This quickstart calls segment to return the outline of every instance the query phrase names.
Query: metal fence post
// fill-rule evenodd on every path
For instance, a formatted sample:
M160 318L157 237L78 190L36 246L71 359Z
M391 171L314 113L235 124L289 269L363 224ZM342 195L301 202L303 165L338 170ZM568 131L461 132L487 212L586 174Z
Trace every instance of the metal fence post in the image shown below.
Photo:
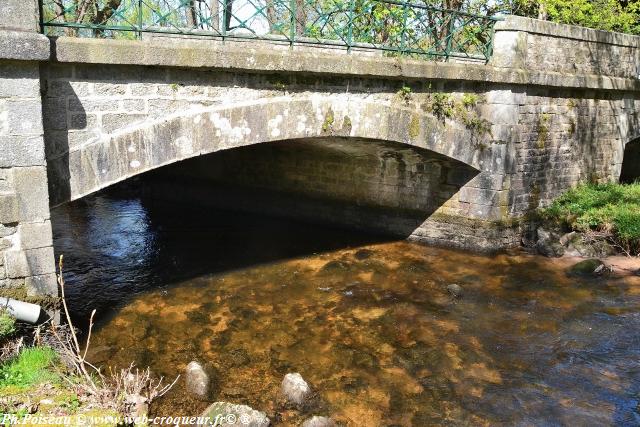
M143 5L143 0L138 0L138 19L137 23L138 27L138 39L140 40L142 39L143 15L143 9L142 11Z
M290 23L290 32L289 39L290 45L292 48L294 43L295 37L297 30L297 0L290 0L290 12L291 16Z
M404 54L406 49L406 30L407 22L408 8L408 4L405 2L403 2L403 18L401 34L401 42L400 49L402 54Z
M445 54L446 60L448 61L451 52L452 42L453 37L454 33L455 18L456 16L455 12L451 12L449 16L448 31L446 43Z
M353 18L355 6L355 0L349 0L349 6L347 36L347 51L351 53L351 48L353 44Z
M227 0L222 0L222 28L221 33L223 42L224 41L226 36L227 28L227 15L228 11L227 6Z

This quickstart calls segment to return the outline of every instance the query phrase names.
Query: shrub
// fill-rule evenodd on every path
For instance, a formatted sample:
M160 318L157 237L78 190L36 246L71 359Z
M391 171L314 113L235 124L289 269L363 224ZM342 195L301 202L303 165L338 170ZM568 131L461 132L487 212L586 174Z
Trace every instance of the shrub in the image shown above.
M0 309L0 343L12 335L15 331L15 320L5 309Z
M555 222L566 228L583 232L595 232L619 246L628 253L638 253L640 249L640 183L632 184L594 184L582 185L569 191L558 198L547 208L541 211L542 217Z

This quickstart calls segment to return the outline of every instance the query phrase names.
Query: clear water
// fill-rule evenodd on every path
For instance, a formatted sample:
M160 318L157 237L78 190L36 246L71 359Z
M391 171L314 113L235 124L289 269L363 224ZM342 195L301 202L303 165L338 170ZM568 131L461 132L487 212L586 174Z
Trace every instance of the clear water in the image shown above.
M91 309L98 308L101 319L92 341L91 361L103 366L124 367L134 362L170 379L178 375L192 359L214 366L214 399L245 403L268 414L276 425L296 425L312 414L329 415L342 424L352 426L497 425L640 425L640 277L579 278L566 275L567 262L522 254L481 255L429 247L313 225L227 212L193 209L135 198L103 194L56 209L53 215L56 252L65 254L69 301L78 320L86 319ZM300 372L316 391L313 399L302 412L285 405L279 394L279 384L287 372ZM187 395L182 381L151 409L157 415L196 415L208 405ZM445 287L453 282L463 287L463 298L451 298Z

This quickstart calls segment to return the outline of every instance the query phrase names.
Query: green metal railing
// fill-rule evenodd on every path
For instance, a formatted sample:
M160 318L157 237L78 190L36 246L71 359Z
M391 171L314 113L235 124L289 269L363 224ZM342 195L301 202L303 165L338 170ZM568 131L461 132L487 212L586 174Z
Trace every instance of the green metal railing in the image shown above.
M385 55L406 55L439 60L446 60L453 57L488 61L492 53L494 26L497 18L438 8L425 3L389 0L40 0L42 29L45 34L84 37L122 38L141 39L145 33L162 33L199 36L222 39L252 39L281 41L290 44L310 44L343 48L348 50L361 49L383 51Z

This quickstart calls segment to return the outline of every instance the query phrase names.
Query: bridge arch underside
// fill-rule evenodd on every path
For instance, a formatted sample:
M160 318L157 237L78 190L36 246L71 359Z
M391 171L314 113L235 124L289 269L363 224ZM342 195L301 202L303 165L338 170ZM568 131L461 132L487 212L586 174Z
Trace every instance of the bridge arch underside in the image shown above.
M118 182L162 166L183 160L225 150L274 141L336 136L386 141L427 150L458 161L478 170L491 166L492 151L474 147L475 136L470 130L459 124L445 124L433 116L401 105L390 105L372 101L352 100L347 96L312 96L293 100L285 97L239 103L228 106L193 109L167 116L155 121L138 124L75 146L47 159L50 201L53 206L68 201L77 199Z
M626 144L624 154L621 170L620 179L620 183L632 183L640 180L640 137L639 137Z
M153 197L188 204L195 203L218 208L264 214L363 230L405 238L411 237L433 214L455 196L462 184L477 175L478 171L460 162L430 151L387 141L340 137L320 137L273 142L224 151L199 157L154 170L144 176L145 188L152 192Z
M347 96L315 96L292 101L283 97L218 107L188 110L151 122L145 122L76 146L71 150L47 159L50 200L53 206L83 197L121 181L148 173L168 182L165 194L192 194L191 201L203 201L226 209L254 210L319 222L327 222L439 244L476 249L505 247L505 230L482 218L484 210L469 214L468 200L481 192L479 181L495 166L493 148L481 147L473 133L462 125L443 122L431 115L397 104L352 100ZM492 209L492 201L482 208Z

